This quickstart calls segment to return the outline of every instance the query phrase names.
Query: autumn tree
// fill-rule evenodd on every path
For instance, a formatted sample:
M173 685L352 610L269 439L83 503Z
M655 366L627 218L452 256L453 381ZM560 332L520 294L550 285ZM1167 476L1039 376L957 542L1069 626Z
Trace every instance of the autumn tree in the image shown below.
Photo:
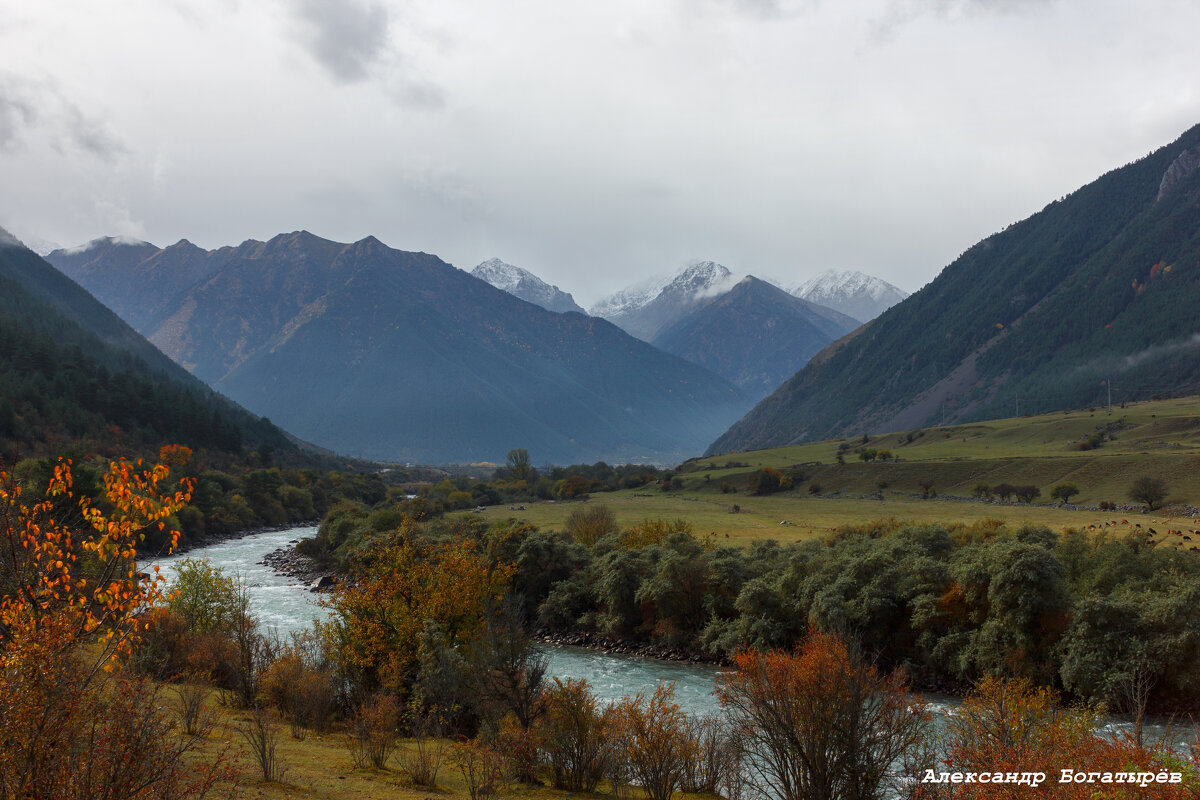
M124 675L119 658L130 653L138 641L140 610L163 601L163 579L139 572L134 551L150 529L164 529L164 521L188 501L190 485L170 487L168 466L114 461L103 478L105 513L87 497L75 495L70 462L59 461L42 499L26 501L25 487L0 470L0 669L0 796L16 798L177 798L202 796L211 789L221 765L198 766L184 761L195 740L176 738L153 685ZM166 539L173 544L179 533L166 531Z
M1126 737L1108 735L1101 729L1102 715L1100 708L1063 708L1056 693L1046 687L1035 687L1025 679L988 678L981 681L947 722L943 771L992 775L1012 773L1045 774L1045 781L1037 788L1005 782L975 782L971 785L930 786L933 780L926 780L917 796L990 800L1007 800L1035 796L1052 800L1091 800L1097 798L1145 796L1159 798L1196 797L1195 762L1181 764L1180 756L1164 748L1146 748ZM1155 783L1154 787L1131 789L1099 782L1100 774L1150 772L1152 776L1161 770L1182 772L1188 778L1176 784ZM1093 782L1060 781L1063 770L1097 774ZM931 775L940 778L936 769Z
M734 657L736 671L720 675L716 694L741 727L753 783L760 792L787 800L873 800L888 796L913 769L913 760L922 758L929 734L929 714L899 675L883 675L834 634L814 633L793 651L743 652Z
M427 621L435 625L449 647L469 642L480 630L486 610L497 607L514 570L511 564L494 564L477 550L476 542L466 539L438 544L419 539L411 528L396 541L375 546L366 556L354 580L341 584L329 602L336 614L337 648L344 667L361 677L368 688L381 687L405 695L416 677L419 665L420 638Z

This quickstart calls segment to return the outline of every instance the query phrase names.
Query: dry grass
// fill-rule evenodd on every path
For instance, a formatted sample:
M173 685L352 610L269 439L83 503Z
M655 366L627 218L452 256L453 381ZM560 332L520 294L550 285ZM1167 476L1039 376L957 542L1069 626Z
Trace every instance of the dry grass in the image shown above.
M389 769L354 768L352 757L345 745L345 734L340 726L323 737L310 733L301 741L288 735L286 726L281 727L276 756L285 771L283 782L264 782L253 753L236 732L249 721L252 712L222 707L214 691L205 704L214 711L216 724L196 753L195 758L211 758L225 748L231 753L239 777L236 783L226 786L238 799L277 800L304 798L314 800L424 800L428 798L469 798L468 789L458 769L448 768L439 771L437 788L413 786L398 768L398 758L393 755ZM498 795L499 800L561 800L566 793L546 787L513 786ZM574 793L575 797L608 798L612 795ZM411 740L401 744L402 751L412 748Z

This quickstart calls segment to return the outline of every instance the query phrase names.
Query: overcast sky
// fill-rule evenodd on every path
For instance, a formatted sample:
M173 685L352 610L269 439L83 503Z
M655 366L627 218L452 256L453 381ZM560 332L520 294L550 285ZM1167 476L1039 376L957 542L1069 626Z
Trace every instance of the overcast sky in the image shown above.
M624 285L697 259L714 259L737 271L799 280L829 268L863 270L915 291L968 246L1114 168L1169 142L1200 120L1200 4L1191 0L579 0L112 0L0 0L0 223L22 239L73 245L104 234L132 235L164 246L184 238L209 248L300 229L343 242L374 235L395 248L429 251L466 270L492 255L530 270L589 303Z

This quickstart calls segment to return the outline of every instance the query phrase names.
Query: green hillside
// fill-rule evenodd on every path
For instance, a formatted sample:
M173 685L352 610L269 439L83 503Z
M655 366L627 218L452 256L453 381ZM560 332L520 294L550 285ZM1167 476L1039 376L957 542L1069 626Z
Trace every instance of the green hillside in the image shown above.
M11 465L17 458L94 450L114 454L148 453L167 442L233 455L265 445L281 454L297 448L274 424L251 415L210 390L171 361L86 292L26 248L0 236L0 458Z
M919 427L945 419L954 422L989 419L1009 414L1067 408L1106 401L1110 387L1114 401L1184 395L1200 387L1200 231L1200 171L1187 169L1200 145L1200 127L1195 127L1172 144L1103 177L970 248L926 287L818 356L710 446L708 453L761 448L831 437Z

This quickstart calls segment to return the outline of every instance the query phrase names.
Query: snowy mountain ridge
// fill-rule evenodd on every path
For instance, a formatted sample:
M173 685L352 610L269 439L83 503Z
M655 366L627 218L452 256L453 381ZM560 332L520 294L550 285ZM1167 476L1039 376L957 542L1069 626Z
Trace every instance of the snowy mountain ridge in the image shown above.
M734 286L740 278L725 267L712 261L694 261L674 273L653 276L605 297L593 304L589 311L591 315L609 319L637 312L664 294L684 297L689 295L692 301L720 295Z
M907 292L879 278L856 271L839 271L832 269L801 283L783 287L795 296L841 312L864 322L869 321L908 296Z
M576 304L571 294L560 290L557 286L549 284L527 270L507 263L497 258L491 258L477 265L469 274L522 299L551 311L585 313L583 309Z

